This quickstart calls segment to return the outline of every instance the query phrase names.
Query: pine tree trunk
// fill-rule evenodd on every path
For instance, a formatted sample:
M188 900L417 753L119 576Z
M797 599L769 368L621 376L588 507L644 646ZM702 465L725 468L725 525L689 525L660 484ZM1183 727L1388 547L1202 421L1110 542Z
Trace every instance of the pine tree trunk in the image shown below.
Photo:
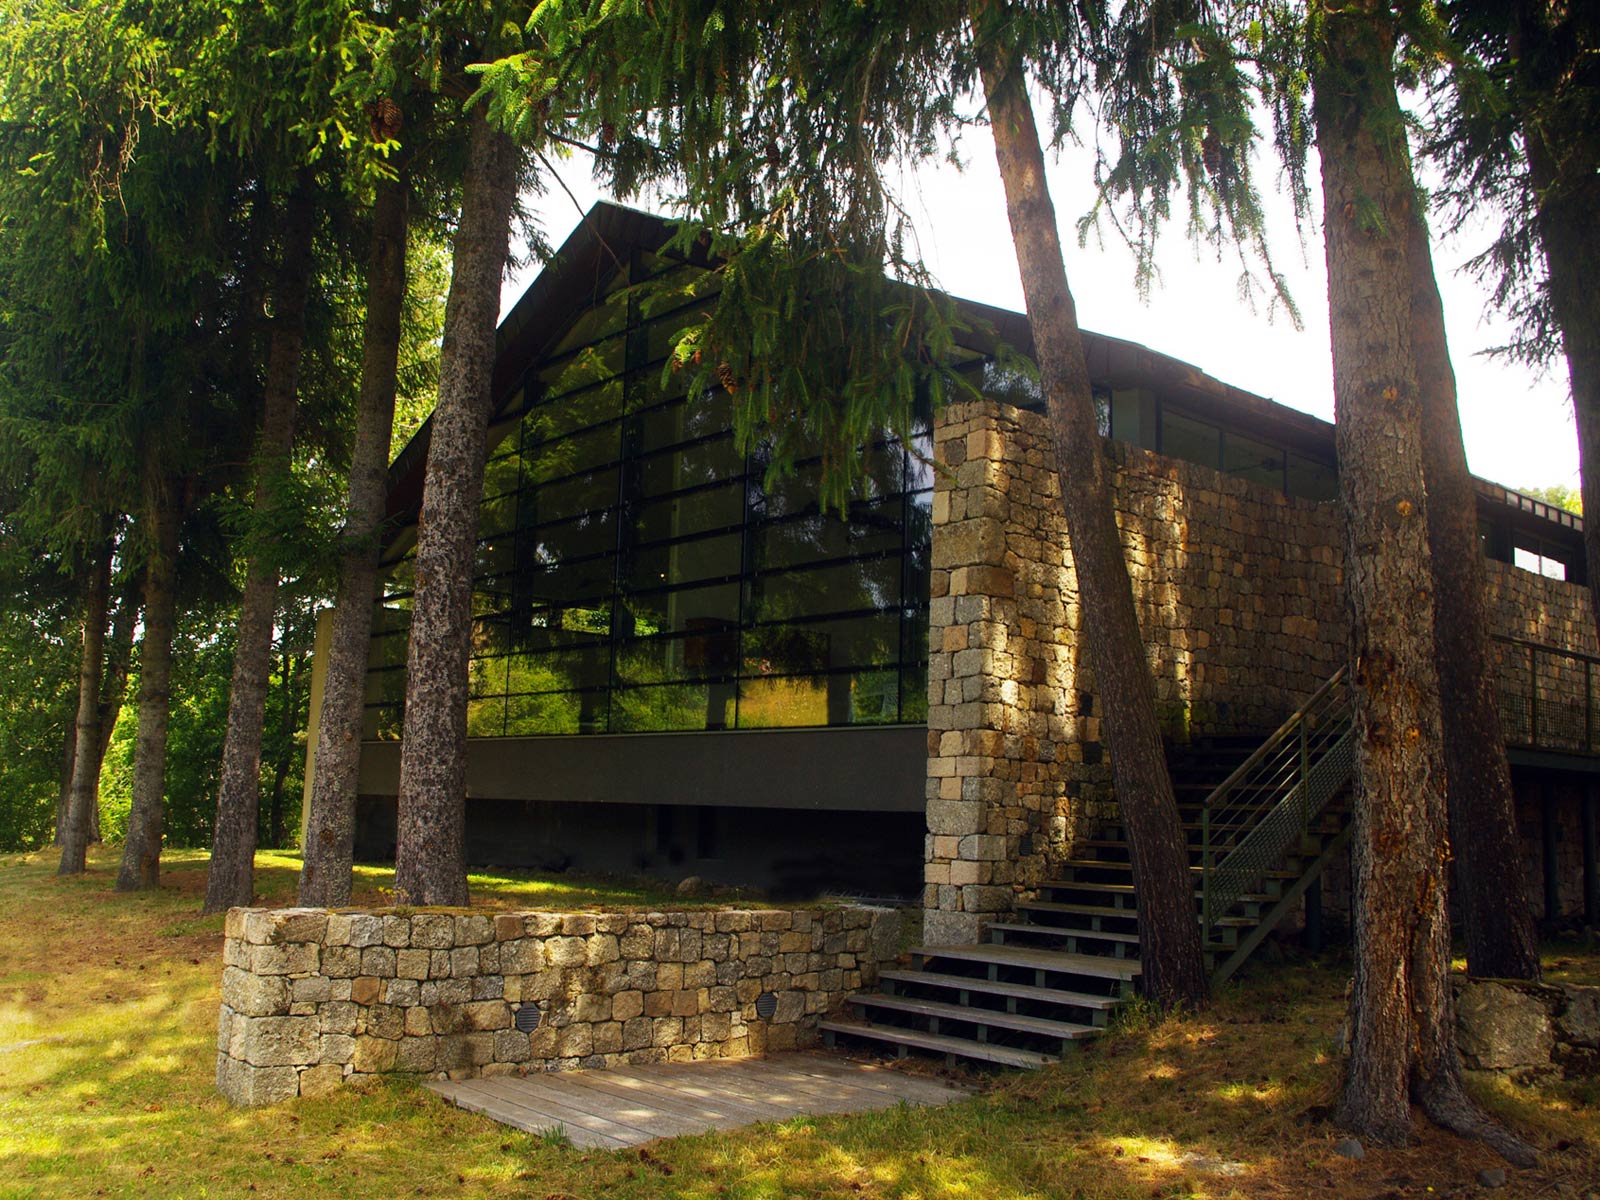
M1436 613L1434 645L1442 707L1442 725L1450 839L1456 866L1454 876L1466 941L1468 972L1474 976L1539 980L1541 971L1515 819L1514 798L1489 657L1484 573L1477 529L1476 491L1467 465L1458 412L1455 382L1426 227L1420 217L1412 222L1407 246L1412 284L1412 339L1421 398L1423 463Z
M324 681L299 897L301 905L328 906L348 905L351 898L355 808L373 604L376 598L379 537L387 502L387 471L393 424L402 311L405 293L408 186L405 176L379 186L373 212L361 386L358 398L339 587L333 616Z
M1356 805L1352 846L1355 942L1352 1051L1338 1113L1340 1123L1380 1144L1404 1144L1410 1129L1410 1101L1415 1098L1437 1123L1484 1139L1514 1161L1527 1161L1532 1152L1472 1109L1462 1088L1448 978L1450 943L1446 906L1447 836L1438 673L1434 664L1434 601L1423 462L1421 403L1413 347L1408 246L1416 199L1393 76L1394 35L1391 16L1378 0L1358 0L1322 13L1324 42L1315 87L1314 118L1322 171L1341 497L1346 525L1346 581L1352 617L1353 685L1358 743Z
M508 252L510 216L514 199L518 152L510 138L490 127L480 109L471 115L461 214L454 244L452 277L444 325L438 403L433 414L416 555L416 584L410 634L398 806L395 892L410 904L466 904L465 825L466 706L471 625L470 599L479 501L481 496L500 287Z
M251 903L260 791L260 763L265 700L269 679L278 577L276 566L258 552L251 555L247 565L232 675L213 848L203 912L212 913ZM262 421L256 455L257 475L253 505L258 517L270 513L276 501L279 481L289 470L311 272L314 217L309 186L302 180L286 203L284 236L269 347Z
M1537 200L1536 224L1546 264L1550 304L1562 337L1577 425L1587 578L1593 615L1600 630L1600 292L1593 283L1600 274L1600 236L1596 232L1596 214L1600 212L1600 164L1589 149L1596 140L1589 128L1569 129L1574 109L1582 113L1581 121L1593 120L1586 109L1570 101L1549 105L1538 121L1524 123L1523 130L1530 177ZM1522 71L1537 71L1545 56L1540 52L1549 37L1544 6L1521 3L1512 8L1512 48ZM1532 95L1551 87L1549 79L1536 78L1525 81Z
M76 718L76 746L92 748L99 745L100 692L103 676L112 564L112 548L109 539L101 549L88 575L84 609L78 707ZM91 809L96 791L99 765L92 753L77 753L74 758L68 813L62 838L59 876L85 872Z
M268 848L282 849L285 842L284 798L286 778L294 748L292 740L296 714L293 698L293 656L285 645L280 672L282 700L279 755L273 769L273 782L269 792L266 827Z
M1104 713L1103 725L1122 822L1127 832L1137 900L1142 982L1146 995L1162 1007L1202 1004L1207 986L1187 850L1162 747L1149 667L1116 521L1108 464L1097 428L1090 382L1073 300L1068 286L1053 206L1046 185L1043 155L1023 74L996 51L983 61L983 81L1040 373L1056 447L1057 465L1082 613L1081 646L1093 670Z
M142 589L143 571L129 577L111 622L105 681L102 687L99 720L100 735L95 749L96 757L94 764L95 793L90 812L89 844L102 843L99 807L99 781L105 758L126 697L135 631L141 611L139 594Z
M76 720L67 723L65 736L54 838L52 844L58 847L62 844L70 810L71 786L75 766L77 729Z
M176 570L179 547L180 513L177 499L170 489L157 484L160 494L149 503L151 526L149 557L145 570L145 619L141 644L138 722L128 830L116 884L117 891L155 890L159 885L167 737L170 714L171 678L176 617Z

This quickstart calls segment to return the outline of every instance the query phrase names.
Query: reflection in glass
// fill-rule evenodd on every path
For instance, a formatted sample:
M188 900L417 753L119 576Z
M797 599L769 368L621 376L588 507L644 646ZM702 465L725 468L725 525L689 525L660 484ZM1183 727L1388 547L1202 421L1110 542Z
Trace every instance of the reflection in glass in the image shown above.
M859 452L864 477L845 517L821 514L817 501L820 460L803 458L791 473L768 484L766 453L741 453L732 434L732 401L723 391L686 395L687 373L664 376L660 360L713 281L706 273L661 261L647 265L671 281L677 296L614 287L570 329L554 354L527 377L530 406L494 427L503 430L486 466L472 594L473 625L468 726L473 737L872 724L925 720L932 441L921 421L910 451L887 433ZM413 566L408 555L394 565L375 614L365 735L399 737Z

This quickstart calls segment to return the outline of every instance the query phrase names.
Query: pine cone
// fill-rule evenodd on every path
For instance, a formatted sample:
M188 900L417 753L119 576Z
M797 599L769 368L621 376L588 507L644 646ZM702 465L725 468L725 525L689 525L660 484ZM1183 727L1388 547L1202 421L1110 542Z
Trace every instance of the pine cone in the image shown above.
M367 106L371 138L375 142L383 142L397 137L403 127L403 114L398 104L389 97L382 97Z

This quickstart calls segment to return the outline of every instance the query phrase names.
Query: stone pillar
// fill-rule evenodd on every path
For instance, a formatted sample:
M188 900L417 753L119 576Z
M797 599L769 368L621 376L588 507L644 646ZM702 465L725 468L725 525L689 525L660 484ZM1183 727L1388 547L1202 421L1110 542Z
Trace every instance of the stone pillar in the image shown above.
M935 454L948 470L937 477L934 498L930 621L929 734L924 941L949 946L979 940L984 924L1011 914L1020 888L1038 879L1047 842L1064 840L1066 822L1057 818L1058 801L1066 791L1056 768L1057 745L1067 757L1061 730L1050 728L1065 692L1050 663L1070 637L1063 596L1060 518L1055 475L1047 455L1015 421L1015 412L987 402L952 405L934 432Z

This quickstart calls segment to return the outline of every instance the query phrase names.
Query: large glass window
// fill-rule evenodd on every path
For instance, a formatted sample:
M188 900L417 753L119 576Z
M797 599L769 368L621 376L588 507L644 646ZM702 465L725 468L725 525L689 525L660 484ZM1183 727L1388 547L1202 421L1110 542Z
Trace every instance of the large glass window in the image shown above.
M692 315L712 276L640 254L632 277L661 273L671 290L615 285L528 374L526 410L489 454L472 599L475 622L469 690L468 734L477 737L924 722L926 718L927 619L932 482L931 441L924 427L910 450L888 435L862 449L866 477L845 517L821 513L816 500L820 462L804 460L768 486L766 456L738 452L726 394L684 395L682 377L662 374L673 333ZM403 559L386 582L370 664L366 737L399 736L412 572Z

